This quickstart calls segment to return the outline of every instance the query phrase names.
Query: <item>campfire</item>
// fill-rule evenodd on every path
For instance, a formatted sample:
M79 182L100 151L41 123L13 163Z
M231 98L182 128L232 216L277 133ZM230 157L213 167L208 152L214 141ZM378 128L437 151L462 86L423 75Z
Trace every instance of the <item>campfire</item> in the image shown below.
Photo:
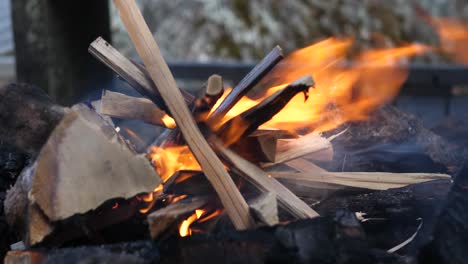
M369 51L353 56L352 63L346 63L354 42L350 39L330 38L294 52L285 57L280 47L275 47L233 88L224 87L223 77L214 73L208 79L200 95L195 96L178 87L134 0L115 0L116 7L144 64L130 60L100 37L90 44L89 52L144 97L135 97L107 90L103 92L101 100L66 108L55 105L28 86L12 87L16 92L4 92L12 108L21 110L8 116L9 124L20 128L22 136L9 134L20 148L27 150L35 160L22 173L6 197L5 209L8 222L21 236L21 242L13 245L5 260L6 263L18 263L26 258L31 263L41 263L75 249L43 250L48 248L143 240L119 245L124 252L161 251L162 256L146 258L148 262L160 257L163 262L200 262L212 254L217 262L236 256L239 262L250 260L257 262L286 261L328 263L376 263L388 258L388 263L397 263L427 245L452 179L451 174L463 172L462 160L456 147L424 128L413 118L387 105L396 97L408 74L401 65L412 56L423 54L433 48L418 44ZM340 160L342 171L326 167L339 156L334 144L346 147L372 142L387 144L406 138L413 139L421 146L429 164L441 169L424 168L410 173L374 171L346 171L346 162L357 162L359 154L344 154ZM132 144L122 136L110 117L143 121L166 129L145 152L139 155ZM32 112L37 119L20 125ZM454 195L461 190L454 188L453 207L461 201ZM438 226L451 223L448 215ZM127 129L128 134L139 140L136 134ZM456 180L467 182L465 174ZM416 239L418 233L424 233L423 239ZM442 210L453 212L453 208L448 206ZM74 259L87 253L76 253Z

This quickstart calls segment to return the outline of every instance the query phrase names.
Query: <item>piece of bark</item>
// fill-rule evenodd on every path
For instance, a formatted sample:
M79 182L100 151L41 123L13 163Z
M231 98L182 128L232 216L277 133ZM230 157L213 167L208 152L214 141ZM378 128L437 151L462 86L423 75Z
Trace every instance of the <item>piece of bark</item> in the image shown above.
M210 76L208 80L202 96L194 101L192 108L192 113L194 114L196 121L205 121L209 113L213 107L221 97L224 91L223 80L221 76L215 74Z
M134 0L113 0L119 12L121 18L127 30L155 85L168 108L178 127L183 134L184 138L204 172L216 191L226 211L234 225L238 229L246 229L254 225L247 204L221 162L204 138L190 112L166 62L162 56L159 48L140 11Z
M46 256L45 254L39 251L9 251L5 257L4 262L4 264L42 264Z
M129 96L120 93L104 90L101 98L101 102L99 112L104 115L124 119L129 119L140 120L150 124L161 126L168 128L174 128L175 124L169 116L149 99Z
M161 234L178 224L188 216L194 213L195 210L203 207L209 201L208 197L197 197L192 199L182 200L176 203L171 204L164 208L151 213L147 218L151 237L154 241L160 238Z
M333 162L327 164L326 169L333 171L380 171L403 172L449 172L453 174L460 169L466 155L463 149L449 142L440 136L425 128L417 118L398 109L391 105L387 105L371 114L367 120L360 122L354 122L343 125L347 130L338 138L334 139L332 144L335 151ZM343 128L328 132L327 134L335 134Z
M136 65L117 50L109 43L104 40L103 38L99 37L89 46L89 52L118 75L124 79L128 84L134 88L141 94L151 99L159 107L166 111L168 110L157 89L154 88L154 84L149 75L143 68ZM195 98L189 93L183 90L181 90L186 103L190 104Z
M226 145L231 145L239 139L248 135L257 129L261 125L269 120L282 110L293 97L299 93L304 93L307 100L309 88L313 86L314 82L311 76L306 76L297 80L265 99L260 103L255 106L224 123L217 133Z
M217 109L209 116L209 124L215 124L221 120L232 107L258 83L269 71L271 71L276 64L284 58L282 51L280 47L276 46L240 81L238 85L236 85L228 95L221 103Z
M40 88L26 84L11 84L0 87L0 118L1 122L0 129L0 140L5 141L14 146L19 150L29 154L33 157L35 157L55 127L60 121L65 113L66 109L54 103Z
M229 149L223 146L221 142L213 140L217 152L223 159L231 169L247 180L262 192L270 192L277 195L279 205L292 215L298 219L309 218L313 218L319 216L316 212L284 186L261 169L238 155Z
M250 209L255 219L257 219L259 223L264 224L271 226L275 225L279 223L277 199L276 194L268 192L269 193L262 193L253 199L248 201Z
M408 185L436 180L447 179L451 179L450 175L444 174L414 173L396 173L374 172L325 172L314 171L310 172L294 173L288 172L269 172L274 178L293 182L297 182L297 184L312 185L315 183L323 183L358 188L373 190L387 190L393 188L400 188Z
M270 163L266 163L261 166L266 167L271 166L275 164L282 163L305 156L309 159L319 161L328 161L332 160L334 155L333 148L331 143L328 139L315 133L311 133L304 136L300 137L296 139L279 139L277 144L274 162Z

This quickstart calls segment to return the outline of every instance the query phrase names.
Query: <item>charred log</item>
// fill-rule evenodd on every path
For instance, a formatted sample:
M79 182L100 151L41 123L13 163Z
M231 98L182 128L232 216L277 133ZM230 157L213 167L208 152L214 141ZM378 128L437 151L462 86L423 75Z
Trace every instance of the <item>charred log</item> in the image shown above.
M434 231L434 240L421 255L421 263L432 263L457 264L466 263L468 257L468 253L466 249L466 244L468 240L468 213L466 209L468 202L468 194L467 190L468 182L468 167L465 165L456 178L448 196L444 204L444 208L441 213Z
M417 118L401 111L392 106L386 106L371 115L367 121L351 123L347 125L347 131L332 141L335 152L334 161L330 164L325 163L321 164L331 171L370 171L448 173L454 174L456 170L460 169L464 159L464 153L462 149L450 143L443 138L425 128ZM336 134L336 130L329 133Z
M364 232L352 214L348 212L340 212L335 218L318 218L294 222L287 225L280 225L273 227L267 227L241 232L225 232L208 235L194 235L190 237L181 239L175 239L161 245L161 263L168 263L295 263L413 263L411 262L403 262L403 259L377 250L372 250L366 240Z
M3 123L0 127L0 139L11 144L19 150L34 156L37 154L57 124L59 123L66 111L63 107L56 105L40 88L26 84L14 84L14 83L0 88L0 119Z
M334 214L338 210L346 210L359 213L363 216L364 220L362 224L370 243L375 247L383 250L387 250L401 243L410 237L417 229L420 223L419 217L423 222L422 227L413 241L396 253L409 256L417 256L421 247L431 241L432 237L432 232L436 222L437 217L440 213L443 207L445 198L450 188L450 180L438 180L429 182L411 185L403 188L393 189L363 194L354 195L337 193L333 196L321 202L313 207L322 215L329 216Z

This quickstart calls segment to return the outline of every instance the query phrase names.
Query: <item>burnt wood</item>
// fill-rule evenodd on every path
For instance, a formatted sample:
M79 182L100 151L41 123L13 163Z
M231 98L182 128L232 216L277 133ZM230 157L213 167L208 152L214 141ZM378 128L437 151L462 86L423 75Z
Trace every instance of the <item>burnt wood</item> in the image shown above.
M240 232L221 232L216 234L198 235L180 239L174 239L160 245L161 253L161 263L302 263L337 263L341 264L362 263L416 263L414 262L403 262L404 258L389 254L379 250L372 249L366 240L364 232L351 212L338 212L335 217L303 220L273 227L267 227Z
M428 263L459 264L466 263L468 256L468 252L466 249L468 238L468 213L466 209L468 202L468 167L465 165L456 178L444 204L445 205L438 219L434 232L434 240L421 255L421 263Z
M352 122L344 125L340 128L326 133L332 135L343 129L347 129L342 135L333 140L332 145L335 152L333 162L329 163L321 163L328 171L372 171L434 173L449 173L453 175L462 167L466 154L462 148L449 142L445 139L424 127L420 121L414 116L399 110L393 106L387 105L371 114L367 120L360 122Z
M293 97L299 93L304 93L307 101L308 95L308 89L315 84L311 76L306 76L299 79L267 98L257 105L226 122L217 132L217 133L226 144L230 145L237 141L240 138L246 136L258 128L262 124L266 122L276 115L280 111L282 110Z
M13 83L0 88L0 118L1 122L0 129L0 141L7 142L19 150L28 154L33 157L35 157L55 127L60 122L66 111L66 109L56 104L44 91L37 87L27 84L19 84Z
M276 64L283 59L284 56L280 47L276 46L240 81L238 85L236 85L215 111L209 117L211 123L215 123L222 119L225 115L240 99L243 96L249 92L267 73L271 71Z
M213 151L197 126L188 108L171 72L170 71L151 32L148 27L137 5L134 1L126 0L114 0L116 7L134 45L148 70L150 76L169 110L192 152L199 163L208 179L215 189L228 215L236 228L241 230L246 229L252 226L253 222L249 212L247 203L240 193L221 162Z
M413 235L421 222L416 219L421 218L423 222L422 227L413 241L398 251L397 254L415 257L419 254L421 248L432 240L433 230L437 222L437 218L444 206L444 202L450 189L451 185L450 180L437 180L429 182L416 184L401 188L382 191L371 192L356 194L341 192L336 193L313 207L323 216L333 216L337 210L348 210L352 212L356 212L365 213L364 217L366 220L362 224L368 238L369 243L376 248L387 250L401 243Z

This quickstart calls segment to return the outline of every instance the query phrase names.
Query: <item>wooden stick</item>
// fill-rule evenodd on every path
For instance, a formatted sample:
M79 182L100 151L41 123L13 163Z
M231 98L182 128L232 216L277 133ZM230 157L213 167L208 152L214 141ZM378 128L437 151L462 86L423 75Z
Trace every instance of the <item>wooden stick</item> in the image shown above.
M223 146L223 144L218 140L212 140L214 146L218 153L224 160L230 168L258 188L261 192L270 192L276 194L280 206L297 218L300 219L307 218L311 218L319 216L316 212L284 186L261 169L238 155L229 149Z
M297 80L264 100L259 104L253 107L228 121L218 130L218 134L226 145L230 145L236 142L240 138L246 136L258 128L262 124L269 120L285 107L290 100L297 94L302 92L305 93L307 99L307 93L309 88L315 84L311 76L306 76Z
M225 99L213 113L209 118L210 124L215 124L221 120L231 108L261 80L278 62L282 60L284 56L280 47L278 46L272 49L263 60L254 67L239 83L229 94Z
M287 162L285 162L286 165L300 172L310 173L315 172L327 172L326 170L318 166L312 162L303 158L299 158L297 159L291 160Z
M131 86L137 90L141 94L151 99L159 107L166 111L168 110L157 89L155 89L154 84L148 74L144 69L144 67L138 66L113 47L110 43L106 42L103 38L99 37L93 42L91 44L88 50L91 54L122 78ZM181 89L181 91L188 106L195 98L189 93Z
M445 174L417 173L397 173L375 172L323 172L315 171L313 172L300 173L280 172L271 172L271 175L275 178L281 180L286 180L299 183L307 183L307 186L314 182L318 185L323 183L375 190L386 190L392 188L398 188L413 184L425 182L433 180L444 179L450 179L450 176Z
M304 136L300 137L296 139L278 139L275 160L273 163L268 163L261 165L266 168L275 164L282 163L302 157L307 156L314 160L327 161L332 160L333 156L333 148L329 140L315 133L311 133Z
M204 90L203 96L195 100L192 109L192 113L194 114L197 121L204 121L213 107L222 95L224 90L222 77L218 75L214 74L209 77L208 81Z
M171 129L175 127L175 122L162 110L158 107L149 99L134 97L115 92L104 90L101 99L100 109L98 109L101 114L122 119L140 120L147 123L165 127Z
M247 204L221 162L209 145L198 128L171 73L167 64L161 54L158 46L134 0L113 0L116 6L132 40L149 73L174 119L178 127L184 136L187 143L218 195L236 229L246 229L253 226L253 221L250 215L249 209Z

